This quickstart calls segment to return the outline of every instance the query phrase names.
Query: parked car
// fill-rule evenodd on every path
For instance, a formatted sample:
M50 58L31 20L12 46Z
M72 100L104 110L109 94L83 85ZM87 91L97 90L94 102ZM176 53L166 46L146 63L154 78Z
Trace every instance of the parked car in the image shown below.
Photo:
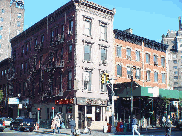
M4 121L0 120L0 131L3 132L5 128L5 126L3 126L3 122Z
M4 117L0 118L1 121L2 119L3 123L4 121L5 127L10 127L10 123L11 123L13 119L11 118Z
M33 119L23 118L25 117L18 117L20 118L16 118L15 121L14 119L10 125L10 129L13 130L27 131L31 131L30 132L34 130L34 125L35 123Z
M179 119L176 126L179 130L182 130L182 119Z

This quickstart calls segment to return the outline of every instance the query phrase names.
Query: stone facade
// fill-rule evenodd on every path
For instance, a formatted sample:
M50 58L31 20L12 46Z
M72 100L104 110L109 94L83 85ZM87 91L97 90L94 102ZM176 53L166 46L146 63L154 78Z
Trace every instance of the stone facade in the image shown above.
M178 31L168 30L167 35L163 35L162 38L162 43L170 45L167 51L168 67L169 67L168 70L169 75L168 76L168 84L167 84L169 89L182 90L182 83L181 85L182 80L181 76L182 66L182 36L181 23L181 19L179 16L179 29Z
M18 3L17 3L10 0L1 0L0 3L0 61L4 60L2 59L10 58L11 56L11 48L10 39L17 35L23 31L24 21L24 11L23 2L22 4L20 0Z

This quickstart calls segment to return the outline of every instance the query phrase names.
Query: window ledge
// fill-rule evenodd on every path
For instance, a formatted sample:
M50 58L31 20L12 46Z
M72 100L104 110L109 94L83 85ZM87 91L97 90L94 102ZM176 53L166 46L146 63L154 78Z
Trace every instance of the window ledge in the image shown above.
M104 39L99 39L99 41L104 41L108 43L108 41Z
M70 90L65 90L68 91L72 91Z

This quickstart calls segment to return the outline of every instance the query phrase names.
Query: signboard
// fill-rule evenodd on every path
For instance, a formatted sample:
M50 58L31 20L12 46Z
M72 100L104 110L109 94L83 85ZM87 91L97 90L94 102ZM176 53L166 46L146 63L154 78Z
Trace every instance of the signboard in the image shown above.
M8 104L19 104L19 99L17 98L9 98L8 100Z
M98 99L94 98L77 98L77 104L80 105L94 105L107 106L107 100Z

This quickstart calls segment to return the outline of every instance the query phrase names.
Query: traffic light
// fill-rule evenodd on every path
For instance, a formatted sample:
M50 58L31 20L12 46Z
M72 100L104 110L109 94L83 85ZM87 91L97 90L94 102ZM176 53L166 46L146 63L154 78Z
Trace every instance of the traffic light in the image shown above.
M102 78L100 79L103 81L101 81L103 85L105 82L105 74L102 74Z
M106 73L106 83L109 83L109 74Z

